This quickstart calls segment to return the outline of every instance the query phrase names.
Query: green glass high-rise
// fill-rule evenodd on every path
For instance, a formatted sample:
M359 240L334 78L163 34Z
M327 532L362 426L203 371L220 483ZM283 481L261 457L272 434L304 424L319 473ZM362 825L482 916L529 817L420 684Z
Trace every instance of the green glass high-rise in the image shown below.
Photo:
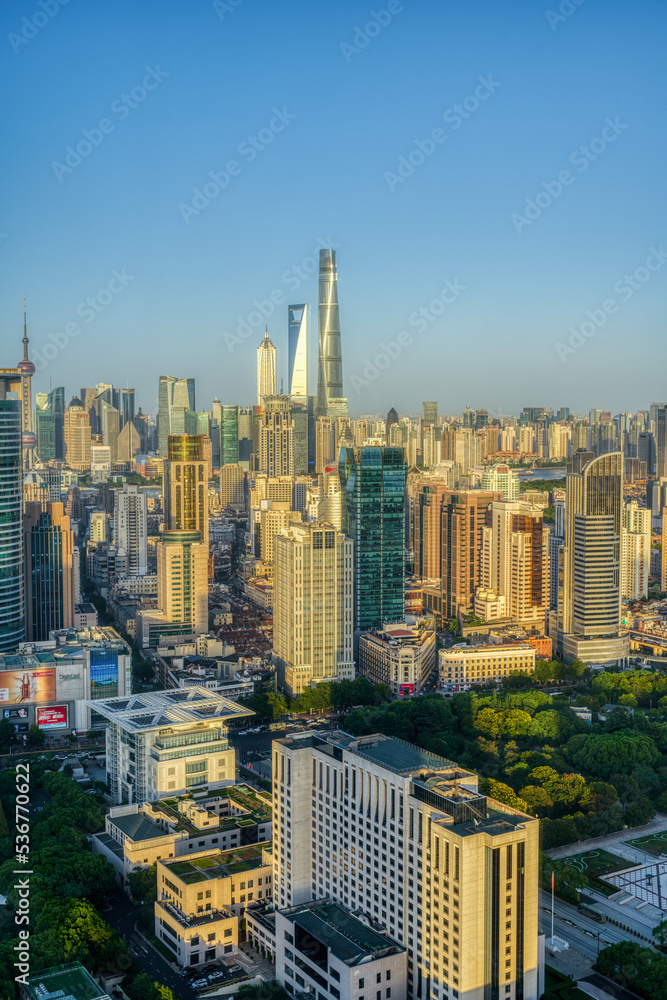
M404 546L405 494L407 468L403 448L371 446L358 448L341 448L339 466L342 495L342 529L354 542L354 630L363 630L380 626L384 623L400 621L404 619Z
M228 464L236 464L239 460L239 407L235 405L221 405L220 447L221 457L220 462L221 466Z

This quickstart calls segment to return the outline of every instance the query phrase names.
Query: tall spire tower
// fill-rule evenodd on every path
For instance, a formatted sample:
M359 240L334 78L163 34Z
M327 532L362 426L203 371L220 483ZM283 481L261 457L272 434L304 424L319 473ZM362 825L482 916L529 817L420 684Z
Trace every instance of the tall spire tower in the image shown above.
M342 373L342 361L338 299L336 250L321 248L319 260L318 331L318 373L316 417L329 416L330 400L343 398Z
M34 463L34 450L37 444L37 438L32 429L32 409L31 378L35 371L35 365L28 357L28 347L26 301L24 296L24 312L23 357L17 366L21 376L20 398L21 404L21 422L23 457L24 470L28 471Z
M265 406L265 397L275 395L277 388L277 353L275 345L270 341L267 327L263 340L257 349L257 406Z

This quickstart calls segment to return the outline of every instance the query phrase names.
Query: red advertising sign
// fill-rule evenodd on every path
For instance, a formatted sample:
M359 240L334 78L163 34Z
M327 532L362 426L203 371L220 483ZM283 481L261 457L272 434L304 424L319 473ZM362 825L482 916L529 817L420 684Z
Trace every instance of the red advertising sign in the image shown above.
M43 709L37 709L37 724L40 729L56 729L67 728L67 706L57 706Z

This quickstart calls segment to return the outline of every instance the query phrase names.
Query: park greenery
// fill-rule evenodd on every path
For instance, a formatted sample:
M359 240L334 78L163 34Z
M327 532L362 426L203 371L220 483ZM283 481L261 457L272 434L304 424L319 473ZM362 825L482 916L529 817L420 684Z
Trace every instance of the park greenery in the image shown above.
M125 941L106 922L100 913L116 884L114 869L104 857L91 852L88 837L103 828L102 789L91 795L64 773L56 771L57 763L47 757L45 762L30 761L30 792L47 798L46 804L30 816L30 972L78 961L95 974L126 973L124 988L130 1000L176 1000L172 991L141 974ZM0 909L0 1000L16 1000L14 945L16 941L15 912L18 908L16 867L15 826L17 783L15 769L9 767L0 773L0 894L7 896L7 904Z
M601 951L595 967L601 974L628 988L647 1000L667 1000L667 957L651 948L642 946L635 942L626 940L606 947Z
M253 695L239 701L255 712L258 720L263 721L269 720L275 721L291 713L321 712L330 710L344 711L358 705L378 705L388 702L391 697L391 690L386 684L373 684L363 676L353 681L328 682L320 684L313 688L308 687L298 698L288 698L274 692Z
M542 846L546 849L644 824L660 809L667 809L667 678L648 670L617 672L603 671L589 678L583 663L541 662L534 676L513 675L502 688L491 692L473 689L447 700L436 694L406 701L360 707L348 713L343 727L357 736L379 732L413 742L479 773L481 791L491 797L542 819ZM577 706L590 708L595 714L605 706L604 721L583 722L572 709ZM550 684L566 682L569 686L556 692L538 690L534 681Z

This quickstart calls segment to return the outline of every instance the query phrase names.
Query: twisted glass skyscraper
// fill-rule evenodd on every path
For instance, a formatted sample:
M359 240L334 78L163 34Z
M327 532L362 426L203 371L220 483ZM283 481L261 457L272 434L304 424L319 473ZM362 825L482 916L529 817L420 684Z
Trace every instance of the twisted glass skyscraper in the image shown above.
M338 299L336 250L321 249L319 261L318 328L318 373L316 417L329 416L329 405L331 400L343 397L342 359Z

